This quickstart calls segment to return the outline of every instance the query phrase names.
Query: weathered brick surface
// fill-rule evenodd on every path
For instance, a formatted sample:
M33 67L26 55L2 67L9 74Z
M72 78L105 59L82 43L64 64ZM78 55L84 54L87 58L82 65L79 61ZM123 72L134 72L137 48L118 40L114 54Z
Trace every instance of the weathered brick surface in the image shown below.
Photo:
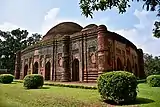
M68 22L66 23L62 23L54 27L46 34L41 42L41 45L37 45L30 47L26 48L25 50L21 51L21 54L17 53L15 71L16 78L19 78L19 74L23 80L24 74L24 67L28 64L28 74L33 73L34 67L35 62L38 62L38 73L43 75L45 77L46 75L45 70L45 66L49 61L51 65L50 72L50 80L55 81L73 81L74 79L79 81L92 82L96 80L99 75L105 71L122 70L126 70L130 72L133 72L136 76L140 77L144 77L144 70L143 51L138 49L135 45L128 40L121 36L113 32L108 31L105 25L98 26L93 24L87 26L83 29L77 24ZM75 66L75 59L77 64L79 64ZM78 77L74 76L78 75Z

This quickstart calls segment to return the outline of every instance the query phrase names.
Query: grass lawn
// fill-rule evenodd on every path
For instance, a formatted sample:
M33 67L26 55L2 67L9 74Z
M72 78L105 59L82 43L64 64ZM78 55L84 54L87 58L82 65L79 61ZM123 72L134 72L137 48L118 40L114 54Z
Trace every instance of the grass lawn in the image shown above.
M100 97L97 91L98 90L80 89L63 87L48 86L45 86L41 89L36 89L28 90L23 88L23 84L21 83L14 83L10 84L0 84L0 107L85 107L96 107L111 106L107 104L100 101ZM133 106L151 107L159 107L160 105L160 88L152 88L150 87L146 84L139 84L139 90L138 97L136 103L137 104L129 105L124 105L127 106Z

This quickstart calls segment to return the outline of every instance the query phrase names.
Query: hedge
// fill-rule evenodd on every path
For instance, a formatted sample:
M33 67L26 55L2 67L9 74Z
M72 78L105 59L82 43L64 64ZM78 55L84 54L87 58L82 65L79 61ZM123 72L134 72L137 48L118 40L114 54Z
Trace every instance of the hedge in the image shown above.
M130 73L131 72L121 71L111 71L113 72L109 72L105 73L98 77L98 91L100 94L103 100L112 101L118 104L127 103L128 103L132 102L136 100L137 92L137 80L134 74Z
M10 74L0 74L0 83L8 84L13 82L14 76Z
M150 85L148 86L155 87L160 87L160 75L151 75L147 77L147 83Z
M43 86L44 82L44 79L42 75L38 74L33 74L29 75L26 75L24 79L24 87L28 88L29 89L36 89Z

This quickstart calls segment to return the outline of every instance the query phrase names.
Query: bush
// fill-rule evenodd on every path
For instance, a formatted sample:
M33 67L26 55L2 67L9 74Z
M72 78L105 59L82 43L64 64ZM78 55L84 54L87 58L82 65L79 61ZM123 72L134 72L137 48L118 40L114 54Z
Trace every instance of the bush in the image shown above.
M36 89L43 86L44 82L43 76L39 74L33 74L25 76L24 81L24 87L26 87L28 89Z
M114 72L109 72L105 73L98 77L98 91L100 94L103 100L107 100L112 101L118 104L126 103L130 103L131 101L135 101L137 94L137 90L136 92L137 86L137 80L134 74L128 72L122 71L112 71Z
M13 82L14 76L10 74L1 74L0 77L0 83L8 84Z
M151 75L147 77L147 83L152 87L160 87L160 75Z

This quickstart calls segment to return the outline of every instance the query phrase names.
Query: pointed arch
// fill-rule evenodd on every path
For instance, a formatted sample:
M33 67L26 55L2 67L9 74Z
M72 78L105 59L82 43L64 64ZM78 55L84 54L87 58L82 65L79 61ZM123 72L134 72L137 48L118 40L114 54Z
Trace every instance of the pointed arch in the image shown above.
M32 74L38 74L38 62L35 62L33 67L33 71Z
M137 75L138 77L138 66L139 65L135 64L135 73L134 71L136 77Z
M72 63L72 81L79 81L79 60L78 59L74 59Z
M127 68L126 68L128 72L132 72L132 69L131 64L128 58L127 61Z
M119 57L117 59L117 70L123 70L122 62L121 61Z
M24 68L24 76L23 74L24 78L27 74L28 70L28 65L26 64Z
M51 64L49 60L45 65L45 80L50 80L51 68Z

